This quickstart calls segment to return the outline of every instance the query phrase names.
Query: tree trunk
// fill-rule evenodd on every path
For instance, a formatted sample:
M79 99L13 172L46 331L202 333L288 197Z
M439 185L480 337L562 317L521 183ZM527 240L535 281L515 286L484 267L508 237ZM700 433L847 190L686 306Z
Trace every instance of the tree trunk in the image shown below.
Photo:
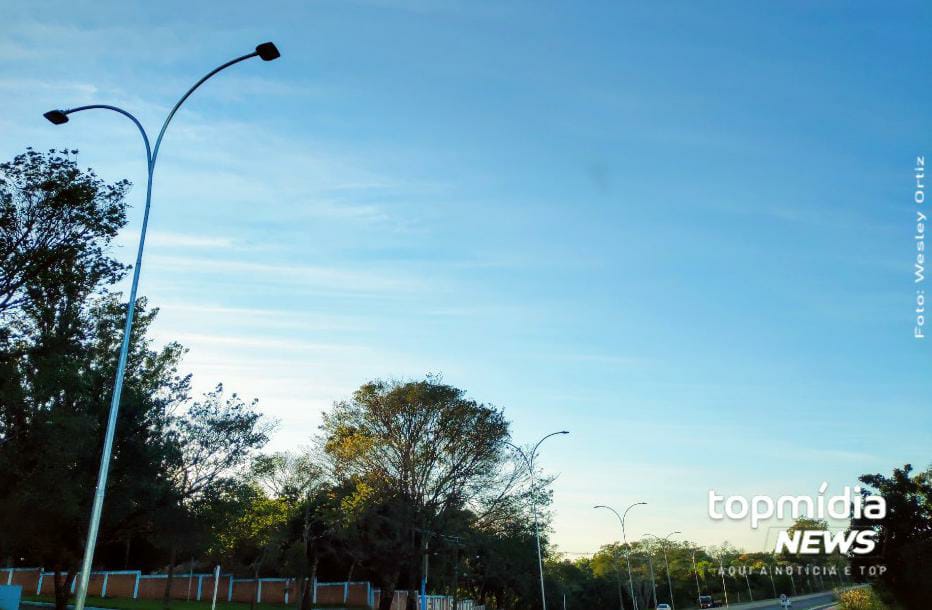
M306 575L302 580L301 589L300 594L298 598L298 609L303 610L309 606L306 601L310 594L309 592L310 582Z
M259 593L259 575L263 558L261 554L254 565L254 591L250 601L250 610L255 610Z
M350 584L351 583L355 568L357 564L357 559L352 559L347 575L346 584L344 590L344 594L343 603L345 607L348 602L348 596Z
M130 557L131 545L131 536L127 536L125 543L124 563L123 570L128 570L129 561Z
M63 579L60 567L56 567L54 571L54 588L55 610L66 610L68 601L70 594L70 586L74 576L70 569L65 571Z
M310 557L310 494L305 498L304 513L304 521L302 531L303 555L304 561L302 565L302 588L298 603L299 610L307 610L311 605L310 599L311 595L310 588L316 584L308 578L307 568Z
M170 610L171 606L171 593L173 581L176 558L176 546L173 541L170 551L170 559L163 600L163 606L164 610Z
M302 600L302 610L309 610L314 602L313 590L316 585L319 557L316 552L310 566L310 574L308 580L305 594Z
M303 600L307 590L307 570L303 565L299 570L299 575L295 578L294 593L294 597L293 602L297 610L301 610L303 607Z
M381 589L379 604L379 610L391 610L398 579L400 575L400 567L396 567L392 573L390 579L384 583Z

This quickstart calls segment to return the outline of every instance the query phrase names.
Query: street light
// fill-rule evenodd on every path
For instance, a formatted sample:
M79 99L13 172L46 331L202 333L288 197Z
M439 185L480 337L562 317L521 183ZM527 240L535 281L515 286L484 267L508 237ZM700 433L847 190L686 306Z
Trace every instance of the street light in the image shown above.
M508 441L504 442L521 456L527 465L530 474L532 494L535 484L533 463L539 447L544 441L553 436L570 434L565 430L548 434L539 440L534 446L529 455L524 452L520 447ZM546 610L546 599L543 568L538 515L536 503L532 495L532 503L539 570L542 606L542 610Z
M601 508L609 510L617 517L621 525L623 537L629 582L629 590L634 610L638 610L637 600L634 595L633 582L631 573L630 556L626 539L624 522L627 514L633 507L640 505L646 505L646 502L637 502L629 506L621 516L615 509L605 505L597 505L593 508Z
M661 547L663 551L665 566L667 572L669 593L672 610L675 610L674 594L673 592L671 575L666 550L666 544L671 536L683 533L679 531L674 531L662 538L649 533L644 535L652 537L663 543ZM698 585L698 578L697 580L697 587Z
M43 116L56 126L67 123L71 114L92 109L104 109L116 112L130 119L140 132L146 148L147 170L147 180L146 199L140 237L134 269L126 317L100 465L75 604L75 610L83 610L85 602L105 493L116 423L124 378L145 240L151 202L153 173L161 142L168 125L181 105L200 85L219 72L242 61L256 57L268 62L281 56L274 43L266 42L257 46L254 52L233 59L212 70L190 87L172 108L159 131L154 148L150 148L149 137L138 119L127 111L115 106L100 104L86 105L65 110L57 109L46 112Z
M693 550L692 555L692 561L696 583L697 591L697 598L702 596L699 580L699 576L697 566L695 559L695 550Z

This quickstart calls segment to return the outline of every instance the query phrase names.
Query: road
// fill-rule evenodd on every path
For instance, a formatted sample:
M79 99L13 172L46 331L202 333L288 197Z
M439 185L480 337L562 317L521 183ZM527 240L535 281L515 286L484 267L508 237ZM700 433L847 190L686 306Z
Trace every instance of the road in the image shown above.
M819 607L832 602L836 599L833 594L827 593L822 595L807 596L803 599L791 598L793 603L792 610L805 610ZM756 610L782 610L779 602L759 605L761 602L742 604L734 604L730 607L740 609L744 608Z

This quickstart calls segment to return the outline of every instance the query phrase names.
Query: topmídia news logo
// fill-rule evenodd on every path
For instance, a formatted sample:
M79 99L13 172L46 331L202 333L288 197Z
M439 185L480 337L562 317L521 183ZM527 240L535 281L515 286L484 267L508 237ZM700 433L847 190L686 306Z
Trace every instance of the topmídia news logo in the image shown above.
M862 494L861 486L845 487L840 495L825 497L829 483L822 482L817 496L781 496L775 499L769 496L757 495L749 499L743 496L723 496L710 489L708 497L709 517L715 520L749 520L752 529L757 529L763 520L789 518L793 519L808 518L823 520L827 517L835 519L863 519L880 520L886 516L886 503L884 497ZM878 532L870 529L856 531L836 532L800 529L791 531L787 529L779 532L774 550L775 554L784 551L803 555L839 552L845 554L868 555L876 549Z

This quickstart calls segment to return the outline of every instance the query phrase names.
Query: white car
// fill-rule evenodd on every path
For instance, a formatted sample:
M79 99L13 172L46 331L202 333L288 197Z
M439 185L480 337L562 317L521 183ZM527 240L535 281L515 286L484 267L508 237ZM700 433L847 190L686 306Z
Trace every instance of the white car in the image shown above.
M662 603L657 605L655 610L672 610L671 606L670 605L665 603Z

